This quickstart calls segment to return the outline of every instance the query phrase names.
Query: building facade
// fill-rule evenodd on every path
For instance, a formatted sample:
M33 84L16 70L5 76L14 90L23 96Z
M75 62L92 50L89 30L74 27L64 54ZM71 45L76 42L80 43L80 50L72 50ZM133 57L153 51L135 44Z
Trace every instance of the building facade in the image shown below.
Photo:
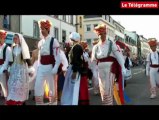
M124 32L125 28L119 23L117 21L113 20L113 23L115 27L115 37L116 35L115 39L118 40L122 40L120 41L125 42L125 36Z
M83 20L84 22L83 18L84 20L84 15L77 15L76 21L77 19L76 26L76 31L80 34L81 40L84 40L84 24Z
M93 40L98 38L98 36L94 33L93 29L94 31L94 27L95 27L99 24L101 23L106 24L107 28L107 39L114 40L115 36L115 27L113 23L113 20L110 15L84 15L84 38L87 42L89 45L90 49L92 49L92 42Z
M52 26L50 30L50 34L57 39L60 43L64 42L69 39L69 34L72 32L76 31L76 15L21 15L20 20L20 33L21 33L25 36L26 40L29 45L31 52L34 48L34 44L36 40L40 40L42 35L41 35L39 26L38 21L42 19L47 19L51 21L52 22Z
M7 35L6 40L5 42L9 45L11 45L13 42L13 36L15 33L19 33L20 31L20 15L0 15L0 29L2 29L6 31L7 31Z
M125 42L129 47L131 51L130 56L132 60L133 60L137 59L138 55L137 51L138 53L137 46L137 36L135 32L133 32L125 30L124 32L125 34Z
M142 58L146 59L147 56L150 52L150 48L148 42L147 44L147 39L145 38L141 35L140 34L141 47L141 54Z

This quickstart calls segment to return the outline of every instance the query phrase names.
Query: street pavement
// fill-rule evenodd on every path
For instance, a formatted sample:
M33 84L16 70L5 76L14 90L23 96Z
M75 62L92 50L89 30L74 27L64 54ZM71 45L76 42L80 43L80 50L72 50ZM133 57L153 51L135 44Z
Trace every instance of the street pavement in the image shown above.
M127 94L131 100L131 102L129 103L126 104L128 105L159 105L159 90L157 87L157 97L154 99L150 99L150 84L148 79L145 73L145 71L144 67L137 67L133 69L133 78L129 81L127 81L127 86L125 90Z

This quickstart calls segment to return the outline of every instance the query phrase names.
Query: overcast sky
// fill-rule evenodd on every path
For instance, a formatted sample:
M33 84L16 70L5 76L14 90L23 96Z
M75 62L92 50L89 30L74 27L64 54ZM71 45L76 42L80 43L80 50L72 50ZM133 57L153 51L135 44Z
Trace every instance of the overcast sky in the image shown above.
M120 24L124 27L125 27L126 30L131 31L135 31L138 33L136 34L142 35L146 38L152 38L152 37L157 39L159 42L159 15L111 15L114 20L118 22L120 22Z

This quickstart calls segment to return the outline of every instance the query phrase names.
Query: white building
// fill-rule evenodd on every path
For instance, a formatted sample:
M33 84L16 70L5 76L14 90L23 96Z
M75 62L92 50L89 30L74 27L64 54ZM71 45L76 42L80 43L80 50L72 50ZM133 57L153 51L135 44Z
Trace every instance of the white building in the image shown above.
M115 26L113 24L113 20L110 15L84 15L84 38L87 42L89 45L90 49L92 49L92 41L97 38L99 37L94 33L93 29L94 31L94 26L95 28L98 24L103 23L107 25L107 39L109 38L110 40L114 40L115 36Z
M70 33L76 31L76 15L21 15L20 22L20 32L25 36L32 37L30 38L40 39L40 29L38 23L39 20L43 19L47 19L51 21L52 22L52 26L50 32L50 34L56 38L60 42L61 42L65 41L69 39L68 37Z
M140 35L139 37L141 44L141 54L143 58L147 58L147 56L150 52L151 50L146 38L143 37L143 35Z
M146 58L148 54L149 54L151 50L147 42L142 41L141 44L141 53L143 58Z
M119 23L117 21L113 20L113 23L115 27L115 37L116 35L118 39L124 42L125 42L125 36L124 32L125 28Z

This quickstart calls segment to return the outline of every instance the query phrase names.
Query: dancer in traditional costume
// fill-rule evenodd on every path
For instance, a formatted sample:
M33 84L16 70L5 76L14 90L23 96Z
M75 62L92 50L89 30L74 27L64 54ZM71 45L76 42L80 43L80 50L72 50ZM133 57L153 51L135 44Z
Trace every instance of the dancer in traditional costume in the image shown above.
M59 52L60 52L59 46L59 42L54 38L50 35L50 31L52 24L49 20L42 20L38 23L40 23L41 32L44 38L43 39L39 41L38 45L40 54L40 56L39 60L40 60L37 72L36 80L35 84L35 88L34 93L35 91L35 97L36 105L44 105L43 99L44 95L44 85L45 79L49 85L49 104L52 105L57 105L56 96L56 94L55 77L58 71L58 69L60 65L61 61L60 60L60 56Z
M99 83L101 95L103 105L113 105L113 87L114 81L116 78L118 83L119 81L119 96L120 94L122 104L124 104L123 88L122 83L122 74L125 74L126 72L124 65L124 59L116 44L112 41L106 38L107 31L106 30L106 25L104 24L100 24L96 27L95 28L94 32L98 35L99 39L99 42L93 47L92 54L92 61L96 61L98 65Z
M152 51L148 54L146 62L147 62L146 67L146 74L149 78L150 82L150 91L151 95L150 97L151 99L156 98L156 86L159 87L159 52L156 50L157 46L157 40L155 39L150 39L148 42L149 45Z
M2 89L2 92L1 96L3 93L4 98L6 99L8 91L7 89L8 73L7 71L9 63L9 59L11 54L11 48L5 44L5 40L7 33L6 31L2 30L0 30L0 85Z
M89 105L89 96L88 89L87 72L87 68L85 66L85 62L83 56L83 49L81 45L80 44L80 37L79 33L73 32L72 32L69 37L73 42L73 46L70 52L69 59L70 64L68 69L66 73L65 81L62 94L61 101L61 105Z
M35 69L33 68L31 63L29 49L27 43L26 44L25 40L22 35L17 33L17 34L14 35L14 45L12 47L12 59L13 61L10 67L10 71L9 69L10 74L8 82L8 93L7 100L6 104L9 105L23 105L23 104L27 99L28 101L29 91L29 76L31 76L32 77L35 71Z

